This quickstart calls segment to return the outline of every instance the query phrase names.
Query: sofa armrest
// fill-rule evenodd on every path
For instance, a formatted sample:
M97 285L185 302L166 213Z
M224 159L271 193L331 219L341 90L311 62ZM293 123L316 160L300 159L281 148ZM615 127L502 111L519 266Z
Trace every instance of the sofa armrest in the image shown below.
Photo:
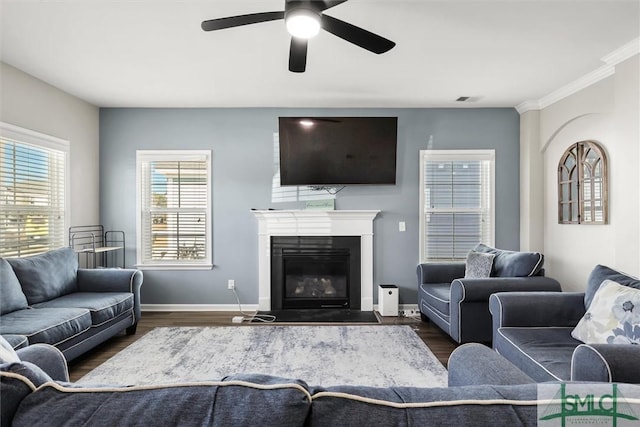
M449 283L458 278L464 277L465 273L465 262L452 262L450 263L425 263L417 265L417 270L418 284L431 283Z
M580 344L573 352L571 363L571 381L587 381L633 383L634 384L640 383L640 347L628 344Z
M96 269L81 269L78 269L77 277L78 289L81 292L132 292L134 295L134 307L136 322L140 319L141 315L140 295L140 291L143 281L143 275L142 271L134 269L120 269L116 268Z
M449 387L455 386L478 385L510 385L534 383L535 381L506 359L490 348L477 343L469 343L457 347L451 354L448 363L448 383Z
M488 302L490 295L494 293L520 291L524 292L537 291L560 292L561 288L560 284L554 279L542 276L534 276L530 277L509 277L469 278L461 278L453 281L451 287L451 303L454 304L461 302Z
M492 315L494 332L501 327L574 327L585 313L584 293L562 292L502 292L493 294L489 297L489 309Z
M47 344L33 344L24 348L20 349L16 352L21 361L30 362L42 369L48 375L54 380L59 381L69 381L69 377L66 359L61 351L55 347Z

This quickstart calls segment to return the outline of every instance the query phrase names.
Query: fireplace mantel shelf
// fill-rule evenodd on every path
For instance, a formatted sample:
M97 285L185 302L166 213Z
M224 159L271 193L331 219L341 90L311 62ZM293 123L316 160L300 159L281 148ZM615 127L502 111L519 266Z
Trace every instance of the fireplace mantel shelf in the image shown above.
M290 218L294 217L299 218L331 217L340 218L355 218L372 219L381 211L377 210L315 210L310 209L306 210L254 210L253 212L258 219L262 217L269 218Z
M370 312L373 308L373 220L381 212L377 210L254 210L253 213L258 220L259 248L258 264L259 272L259 310L271 310L271 289L270 252L272 236L361 236L361 310Z

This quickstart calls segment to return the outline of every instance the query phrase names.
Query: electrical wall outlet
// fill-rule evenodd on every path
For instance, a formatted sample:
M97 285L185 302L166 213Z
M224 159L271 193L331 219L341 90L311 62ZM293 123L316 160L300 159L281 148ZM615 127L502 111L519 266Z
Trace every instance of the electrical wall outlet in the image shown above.
M235 280L233 279L229 279L228 282L228 289L230 290L234 290L235 288Z

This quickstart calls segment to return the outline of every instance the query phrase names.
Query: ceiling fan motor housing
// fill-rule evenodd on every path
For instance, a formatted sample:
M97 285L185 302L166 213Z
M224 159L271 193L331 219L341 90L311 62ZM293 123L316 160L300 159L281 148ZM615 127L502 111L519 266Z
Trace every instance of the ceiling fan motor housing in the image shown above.
M321 7L324 3L320 1L298 0L285 0L285 20L290 13L298 10L305 9L315 14L319 17L321 12L324 8Z

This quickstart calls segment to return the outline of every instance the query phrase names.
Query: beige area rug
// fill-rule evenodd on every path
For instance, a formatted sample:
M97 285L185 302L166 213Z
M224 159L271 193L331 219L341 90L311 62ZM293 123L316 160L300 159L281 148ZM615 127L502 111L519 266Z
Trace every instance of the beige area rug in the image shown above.
M357 385L380 387L401 386L434 387L447 385L447 371L409 325L308 326L268 326L236 327L168 327L156 328L80 379L79 383L133 385L215 380L237 373L258 373L303 380L312 386Z

